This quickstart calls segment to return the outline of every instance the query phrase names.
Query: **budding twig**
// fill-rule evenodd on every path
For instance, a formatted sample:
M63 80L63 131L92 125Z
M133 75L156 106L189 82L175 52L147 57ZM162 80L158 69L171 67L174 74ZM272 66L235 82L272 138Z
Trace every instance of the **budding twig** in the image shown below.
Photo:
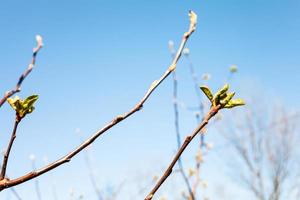
M177 143L177 150L180 148L181 144L181 137L179 125L179 119L178 100L178 82L176 72L176 70L174 70L172 74L173 80L173 102L174 118L174 122L176 135ZM190 196L192 200L196 199L195 198L193 193L192 188L189 181L187 176L184 170L184 167L181 159L179 159L178 162L179 171L185 183ZM171 54L172 58L174 58L175 54L173 43L169 42L169 47Z
M162 185L168 177L169 177L173 170L173 168L186 148L198 133L207 125L209 121L213 116L217 114L221 107L222 106L218 105L211 108L211 109L204 119L199 125L193 132L192 134L186 137L184 142L181 146L177 152L175 156L162 176L154 187L144 200L150 200L152 199L154 195Z
M36 58L39 51L43 46L42 37L39 35L37 35L36 37L37 45L38 46L33 49L33 53L31 62L28 66L27 68L21 76L20 76L18 81L14 89L10 89L12 90L6 92L3 97L0 101L0 108L6 101L6 100L15 94L21 91L21 86L26 77L28 76L34 67L36 62Z
M177 63L181 56L184 47L188 39L195 30L196 26L196 22L197 16L192 10L189 14L190 18L190 26L189 31L185 32L178 50L175 57L173 61L169 67L161 77L153 82L142 99L128 112L122 115L119 115L89 138L84 142L72 151L67 154L61 158L39 170L33 171L18 178L10 180L6 179L0 180L0 191L7 188L26 182L52 170L61 165L71 161L72 158L92 143L100 136L108 130L120 122L129 117L136 112L142 109L143 105L148 99L157 87L175 70Z
M200 87L201 89L207 97L211 102L211 108L202 121L198 126L193 132L191 135L187 136L184 142L181 146L177 152L175 156L164 173L155 186L147 196L144 200L151 200L155 194L172 172L175 165L186 148L199 132L203 133L202 131L208 123L211 118L217 114L220 109L226 108L228 109L233 108L239 106L245 105L244 101L241 99L232 99L235 93L228 93L229 87L227 83L223 88L221 88L214 96L211 91L208 87L204 86Z

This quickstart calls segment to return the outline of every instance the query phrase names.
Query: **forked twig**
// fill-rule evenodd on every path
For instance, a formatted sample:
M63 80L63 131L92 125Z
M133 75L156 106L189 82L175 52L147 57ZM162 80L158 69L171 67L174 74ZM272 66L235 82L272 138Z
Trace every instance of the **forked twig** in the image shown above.
M36 58L39 51L43 46L42 37L39 35L37 35L36 37L37 45L38 46L33 49L33 53L31 62L28 66L27 68L21 76L20 76L18 81L15 87L16 88L11 89L11 90L6 92L3 97L0 101L0 108L6 101L6 100L15 94L21 91L21 86L26 77L28 76L34 67L36 62Z
M180 57L181 57L182 51L188 39L195 30L196 28L196 22L197 18L196 14L192 11L189 12L190 20L190 24L189 31L185 32L178 50L175 57L173 61L165 73L161 76L159 80L155 80L151 85L142 99L128 112L122 115L117 116L110 122L98 131L75 149L56 161L50 164L39 170L33 171L18 178L10 180L6 178L0 181L0 191L7 188L23 183L39 176L65 163L70 162L72 158L92 143L100 136L108 130L117 124L130 116L136 112L142 109L143 105L158 86L175 70L177 63Z
M173 102L174 118L174 122L177 144L177 150L180 148L181 144L181 137L179 123L179 118L178 99L178 82L176 72L176 70L174 70L172 74L173 80ZM181 159L178 160L178 165L179 171L183 179L189 193L189 195L191 198L191 200L195 200L195 199L188 177L185 172L184 169L183 163ZM174 45L172 41L170 41L169 44L170 52L173 59L175 55L174 46Z

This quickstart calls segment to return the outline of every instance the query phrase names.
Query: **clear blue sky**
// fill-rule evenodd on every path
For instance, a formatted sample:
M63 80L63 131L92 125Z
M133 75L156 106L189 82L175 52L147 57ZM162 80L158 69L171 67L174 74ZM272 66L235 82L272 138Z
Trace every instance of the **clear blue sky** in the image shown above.
M160 76L170 62L167 44L170 39L178 44L183 33L188 27L188 10L192 8L198 15L198 29L188 43L198 75L207 72L212 74L211 87L216 88L224 82L231 64L239 65L239 73L233 84L243 95L259 93L272 102L280 101L286 103L291 108L299 108L300 62L300 0L233 0L219 1L215 0L191 1L103 1L97 0L82 1L41 1L19 1L2 1L0 8L0 67L0 90L2 94L16 83L17 79L29 62L32 48L35 44L35 34L43 35L45 45L38 57L37 66L24 83L21 97L36 93L41 95L35 112L22 123L12 154L8 169L13 178L30 170L29 154L36 153L38 166L43 166L42 157L46 155L51 161L67 152L80 142L80 136L75 134L75 129L79 128L85 133L82 137L86 137L117 115L130 109L142 96L152 81ZM115 183L123 179L130 180L139 172L158 172L167 163L175 148L175 142L171 101L172 83L169 77L153 95L142 111L111 130L93 145L92 151L100 184ZM81 181L86 179L87 173L81 155L68 165L57 169L39 179L42 185L45 200L54 199L50 196L49 181L56 180L61 199L66 199L65 193L72 187L85 194L90 193L89 182L83 185ZM178 67L180 85L179 94L185 102L190 103L196 100L188 72L186 59L181 60ZM1 148L5 147L13 124L14 115L9 106L5 105L0 111L0 142ZM16 188L25 198L34 200L33 181ZM187 134L195 125L192 117L183 111L182 132ZM7 191L0 193L0 200L9 195ZM213 175L208 173L208 179Z

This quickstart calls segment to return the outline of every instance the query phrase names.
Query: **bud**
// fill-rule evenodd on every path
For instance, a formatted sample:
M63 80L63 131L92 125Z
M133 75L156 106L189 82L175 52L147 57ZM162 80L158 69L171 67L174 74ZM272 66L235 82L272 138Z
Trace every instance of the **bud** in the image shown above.
M190 52L189 48L184 48L183 50L183 54L186 56L187 56L191 53Z
M167 197L165 196L163 196L158 199L160 200L167 200Z
M238 67L235 65L231 65L230 68L230 72L232 73L236 73L238 71Z
M206 146L207 150L211 150L214 146L213 143L208 143L210 142L206 143Z
M29 157L29 158L31 161L35 161L36 160L36 156L33 154L32 153Z
M203 188L207 188L208 186L208 181L204 180L202 182L202 186Z
M206 81L210 79L211 77L211 75L207 73L205 73L202 75L202 79Z
M190 177L194 176L196 173L194 169L190 168L189 168L188 172L189 176Z
M216 121L221 120L222 120L223 116L221 113L219 113L215 116L215 120L218 120Z
M76 128L75 131L75 133L80 135L81 133L81 129L80 128Z
M159 177L156 175L153 176L153 181L157 181Z
M169 50L172 54L174 51L174 42L171 40L169 40L168 45Z
M196 160L198 163L202 163L203 161L203 156L201 150L199 150L196 156Z
M1 153L3 157L5 155L6 151L6 149L2 149Z
M36 35L36 40L38 44L38 46L43 46L43 40L42 36L38 35Z

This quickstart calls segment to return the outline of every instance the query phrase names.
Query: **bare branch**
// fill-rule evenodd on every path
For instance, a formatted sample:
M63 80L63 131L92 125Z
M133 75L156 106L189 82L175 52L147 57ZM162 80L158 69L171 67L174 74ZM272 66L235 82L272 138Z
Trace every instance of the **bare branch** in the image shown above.
M129 117L136 112L142 109L143 105L158 86L173 72L176 68L177 63L181 56L184 47L188 39L195 30L196 25L196 21L197 15L191 10L189 14L190 16L190 27L188 31L184 33L181 43L175 57L173 61L169 67L161 77L153 82L148 90L142 99L128 112L122 115L119 115L89 138L75 149L56 161L50 164L39 170L33 171L18 178L12 180L4 179L0 181L0 191L7 188L23 183L39 176L50 171L63 164L71 161L72 158L92 143L100 136L115 125Z
M4 156L2 166L0 177L0 180L3 180L5 178L7 166L10 153L12 146L16 137L16 132L20 121L16 118L13 130L11 136L8 146L4 154Z

